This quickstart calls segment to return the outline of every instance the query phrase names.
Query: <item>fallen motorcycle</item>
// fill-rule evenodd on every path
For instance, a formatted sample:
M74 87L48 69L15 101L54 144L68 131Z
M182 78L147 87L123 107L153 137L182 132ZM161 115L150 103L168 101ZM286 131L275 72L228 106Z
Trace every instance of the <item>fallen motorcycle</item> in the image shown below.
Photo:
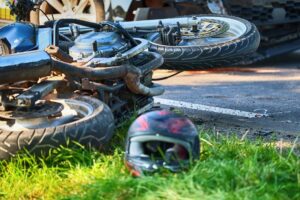
M98 24L72 19L64 19L54 22L53 28L45 27L36 28L29 24L23 23L14 23L3 29L8 33L0 37L6 36L2 43L2 54L11 54L0 56L0 159L7 159L15 155L21 150L26 149L31 152L40 154L60 145L66 144L70 141L76 141L89 147L101 149L108 141L112 137L115 125L127 118L135 111L151 106L153 96L162 94L164 90L160 87L154 87L152 81L152 71L162 65L163 59L161 55L153 52L147 52L149 42L143 39L133 38L121 27L113 23L106 23ZM78 25L90 30L75 32ZM67 31L65 25L72 24ZM15 31L13 35L9 31ZM13 43L9 42L13 39Z
M94 23L73 19L63 19L56 21L49 21L43 26L35 26L25 22L11 24L0 29L0 75L0 159L6 159L16 154L19 150L26 149L30 152L46 152L50 149L67 143L70 139L92 147L102 148L112 136L114 127L135 111L150 108L152 104L152 97L163 93L163 89L152 84L152 71L164 64L168 68L184 69L207 68L213 66L218 62L227 62L241 58L257 48L259 35L254 26L248 22L237 18L212 16L198 16L151 21L114 23L112 22ZM134 34L134 39L128 32Z

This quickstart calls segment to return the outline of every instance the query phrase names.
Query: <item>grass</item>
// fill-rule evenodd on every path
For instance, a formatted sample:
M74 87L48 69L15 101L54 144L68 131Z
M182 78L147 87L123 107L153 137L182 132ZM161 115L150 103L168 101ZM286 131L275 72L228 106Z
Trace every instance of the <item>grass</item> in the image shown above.
M204 132L201 133L202 148L201 153L201 160L195 163L189 171L176 174L168 173L162 175L158 174L137 179L131 177L124 167L123 161L124 138L127 126L119 130L111 144L112 148L105 153L101 153L85 149L77 143L71 147L62 147L56 150L52 151L50 155L41 159L30 155L16 157L10 162L0 161L0 199L147 199L226 199L300 199L300 161L298 156L294 154L295 148L276 149L275 144L267 144L262 141L242 141L235 137L222 137ZM0 27L5 24L0 23Z
M66 148L62 147L58 150L52 151L50 156L39 159L29 155L16 158L9 162L0 162L0 198L5 199L131 199L200 199L300 199L300 160L293 152L294 148L289 148L278 151L274 145L265 143L261 141L242 141L235 137L222 137L202 132L201 137L202 145L201 160L195 163L189 171L176 174L168 173L161 175L157 174L142 178L132 178L123 165L123 144L126 127L119 130L112 142L112 148L105 153L87 150L77 144L73 147Z

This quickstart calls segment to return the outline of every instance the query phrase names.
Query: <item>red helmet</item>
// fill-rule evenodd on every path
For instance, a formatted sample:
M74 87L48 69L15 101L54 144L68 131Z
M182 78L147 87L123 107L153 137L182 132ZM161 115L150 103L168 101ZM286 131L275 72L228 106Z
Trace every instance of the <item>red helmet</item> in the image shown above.
M200 154L200 143L197 129L193 123L187 118L181 115L165 110L156 110L144 114L140 116L134 121L129 130L126 142L126 148L125 159L126 165L134 176L139 176L147 172L154 172L163 168L176 172L189 167L192 161L199 158Z

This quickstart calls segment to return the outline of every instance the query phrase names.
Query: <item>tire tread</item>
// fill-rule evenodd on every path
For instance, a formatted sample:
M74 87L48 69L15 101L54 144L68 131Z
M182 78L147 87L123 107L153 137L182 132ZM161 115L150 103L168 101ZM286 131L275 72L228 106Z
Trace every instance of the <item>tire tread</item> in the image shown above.
M109 107L98 100L90 97L80 97L76 99L79 99L91 104L95 110L93 114L85 119L64 125L41 129L35 129L20 131L11 131L0 129L0 160L8 159L16 155L21 150L25 149L34 154L47 153L49 149L58 147L61 145L66 145L69 140L79 142L88 147L92 147L98 149L105 145L108 140L112 137L114 126L114 120L113 115Z

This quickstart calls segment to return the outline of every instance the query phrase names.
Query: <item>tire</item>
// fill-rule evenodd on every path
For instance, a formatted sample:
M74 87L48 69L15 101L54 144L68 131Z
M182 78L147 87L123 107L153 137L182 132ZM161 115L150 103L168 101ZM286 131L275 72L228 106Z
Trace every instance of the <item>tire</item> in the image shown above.
M105 20L105 12L103 0L90 0L90 2L92 5L92 9L94 13L94 16L89 20L82 18L78 17L75 13L71 16L69 14L66 16L64 16L64 13L56 14L54 15L55 20L63 18L71 18L80 19L97 23L102 21ZM47 15L52 21L52 17L55 12L58 12L46 1L45 1L35 10L37 11L32 11L30 14L30 22L37 25L43 25L45 21L41 16L44 16L43 12L47 14ZM63 11L66 12L68 11Z
M30 128L22 130L9 130L11 129L8 125L3 125L4 120L0 118L2 122L0 126L0 160L8 159L16 155L20 151L25 149L32 153L39 155L43 153L47 154L50 149L55 148L61 145L65 145L70 141L75 141L90 148L101 149L112 137L114 129L114 120L113 115L109 107L97 99L85 96L81 96L73 99L65 99L59 100L69 106L74 108L78 112L88 112L83 110L89 108L88 114L81 118L58 126L38 128Z
M246 56L246 57L252 54L256 51L259 45L260 41L260 36L256 26L249 22L245 20L235 17L228 16L202 15L206 18L212 17L215 19L221 20L225 18L237 21L245 25L246 28L244 33L239 37L233 40L228 41L223 43L214 44L203 46L170 46L159 44L154 42L150 42L150 51L158 52L164 57L165 61L164 65L160 68L176 70L203 70L215 67L232 65L239 62Z

